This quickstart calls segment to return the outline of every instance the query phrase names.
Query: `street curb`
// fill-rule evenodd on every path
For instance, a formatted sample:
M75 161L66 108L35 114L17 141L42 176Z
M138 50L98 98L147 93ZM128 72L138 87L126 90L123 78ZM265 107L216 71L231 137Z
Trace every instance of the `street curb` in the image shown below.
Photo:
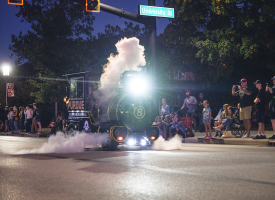
M47 134L46 133L42 133L38 135L39 134L33 134L21 133L23 134L19 133L15 133L11 134L12 133L0 133L0 136L10 136L25 137L47 137Z

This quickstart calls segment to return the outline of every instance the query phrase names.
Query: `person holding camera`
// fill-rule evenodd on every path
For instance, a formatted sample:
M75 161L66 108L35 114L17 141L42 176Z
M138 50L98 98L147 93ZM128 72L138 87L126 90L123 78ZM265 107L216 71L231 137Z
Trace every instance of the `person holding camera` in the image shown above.
M247 84L247 80L244 78L242 78L240 82L242 84L237 86L233 85L232 90L232 95L235 96L239 96L240 98L240 120L244 120L243 121L246 131L246 135L243 136L243 138L251 138L250 132L251 126L251 121L250 123L252 108L252 100L251 93L252 93L250 88L248 88Z
M275 139L275 75L274 77L270 79L273 81L274 86L272 87L270 87L267 83L266 88L267 94L268 92L270 97L271 95L271 99L269 104L270 114L271 121L273 130L274 131L274 135L268 139Z

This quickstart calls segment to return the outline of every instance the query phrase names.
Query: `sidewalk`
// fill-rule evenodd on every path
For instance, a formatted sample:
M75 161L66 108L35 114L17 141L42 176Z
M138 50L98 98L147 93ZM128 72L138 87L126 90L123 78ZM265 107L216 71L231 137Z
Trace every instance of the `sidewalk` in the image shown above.
M205 132L195 132L195 137L190 137L185 139L185 142L188 143L196 143L215 144L219 144L238 145L251 145L264 146L268 146L268 142L275 142L275 140L263 139L242 138L223 138L217 137L217 139L211 139L209 140L197 139L205 136ZM272 137L273 133L273 131L265 131L265 134L267 138ZM251 132L251 136L254 137L259 133L255 130L252 130ZM213 130L212 133L213 136L215 134Z
M11 136L26 137L47 137L47 132L48 128L42 128L41 133L42 134L28 134L25 132L23 132L19 133L21 132L11 134L10 132L4 133L5 132L0 132L0 136Z

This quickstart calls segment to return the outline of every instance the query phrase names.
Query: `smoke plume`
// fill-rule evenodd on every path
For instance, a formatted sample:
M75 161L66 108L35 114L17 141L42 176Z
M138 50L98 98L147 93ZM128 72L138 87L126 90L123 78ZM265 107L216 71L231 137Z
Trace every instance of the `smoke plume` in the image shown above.
M121 74L125 71L130 70L134 70L139 71L142 69L138 67L146 64L144 53L144 47L139 44L139 39L134 37L132 38L126 38L122 39L115 45L117 49L118 55L111 54L108 59L108 63L103 67L103 73L100 80L101 84L99 89L103 98L100 98L100 102L104 103L103 100L108 100L112 97L117 94L117 89L119 82Z
M177 133L174 137L167 141L166 142L162 136L161 136L155 141L153 146L152 149L159 150L177 150L182 149L182 137L180 137Z
M48 153L72 153L83 152L86 144L87 145L97 147L98 144L107 143L107 142L109 138L109 134L105 133L106 134L91 134L83 133L77 134L73 136L67 136L63 133L58 131L56 135L51 135L48 140L48 141L43 144L40 148L29 150L23 150L17 153L20 154L27 154Z

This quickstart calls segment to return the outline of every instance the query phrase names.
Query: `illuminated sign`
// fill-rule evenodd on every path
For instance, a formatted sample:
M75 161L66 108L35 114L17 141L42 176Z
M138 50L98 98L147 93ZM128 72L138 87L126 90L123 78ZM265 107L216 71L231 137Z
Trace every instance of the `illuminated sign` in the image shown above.
M68 110L84 110L84 101L69 101L67 105Z
M19 5L23 5L23 0L8 0L8 4Z
M139 5L139 15L148 16L160 17L169 18L174 18L175 16L174 12L174 8L159 7L153 6Z

